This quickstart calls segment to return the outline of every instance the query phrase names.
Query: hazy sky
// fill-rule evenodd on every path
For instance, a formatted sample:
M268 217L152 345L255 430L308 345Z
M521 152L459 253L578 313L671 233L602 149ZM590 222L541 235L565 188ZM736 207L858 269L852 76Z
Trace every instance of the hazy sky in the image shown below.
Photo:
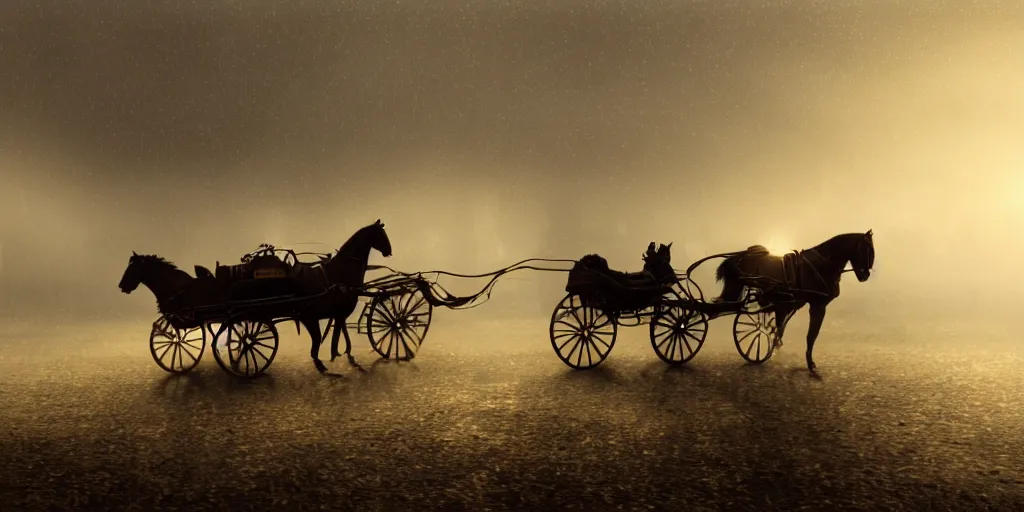
M604 254L616 268L636 269L648 240L674 241L677 268L705 255L762 243L792 248L810 247L837 233L875 229L878 273L868 285L844 284L844 295L890 297L909 285L915 294L1020 299L1024 265L1024 9L1018 1L567 1L535 2L455 1L183 1L177 9L138 2L6 1L0 4L0 303L7 316L30 315L46 305L80 316L154 310L149 292L125 298L115 287L132 251L160 254L184 266L231 262L260 243L324 242L305 248L325 251L339 246L354 230L381 217L396 251L389 263L408 270L488 271L529 256L576 258L591 251ZM533 283L508 287L501 303L543 303L546 311L559 300L564 275L519 276Z

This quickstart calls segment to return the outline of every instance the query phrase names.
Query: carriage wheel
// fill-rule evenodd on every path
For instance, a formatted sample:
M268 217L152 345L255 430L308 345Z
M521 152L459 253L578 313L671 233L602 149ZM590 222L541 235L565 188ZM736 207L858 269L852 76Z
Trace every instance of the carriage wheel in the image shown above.
M376 297L372 302L371 309L366 321L367 333L371 346L383 359L408 360L413 358L427 335L432 317L432 306L420 291L416 290L410 293Z
M702 347L708 332L708 316L704 312L684 308L674 305L665 305L658 309L650 322L650 339L655 352L661 360L671 365L678 365L690 361Z
M770 359L775 351L774 342L776 331L775 313L771 311L764 311L752 313L744 311L737 314L734 321L734 338L737 350L744 359L751 363L760 364Z
M617 323L600 309L583 305L580 296L573 294L568 294L553 311L550 327L550 339L557 355L564 363L572 368L583 370L595 367L607 358L615 343L617 332Z
M199 362L205 349L206 343L205 333L201 328L181 329L174 328L166 317L162 316L153 323L150 339L151 354L154 360L161 368L170 373L177 374L183 374L192 370Z
M222 369L235 376L247 378L254 378L264 373L273 361L277 353L279 337L275 325L259 321L242 321L234 323L223 324L212 344L214 357Z

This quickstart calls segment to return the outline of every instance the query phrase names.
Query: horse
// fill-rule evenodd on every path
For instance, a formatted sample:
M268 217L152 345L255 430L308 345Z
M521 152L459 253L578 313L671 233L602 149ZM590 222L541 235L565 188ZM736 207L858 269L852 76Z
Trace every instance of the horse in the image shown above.
M812 375L817 375L816 366L813 360L813 349L826 313L827 306L840 295L840 279L848 262L860 283L866 282L870 277L875 257L872 229L864 233L849 233L837 235L814 247L779 256L770 254L765 247L758 245L751 246L746 250L730 255L716 268L716 281L724 282L722 293L714 302L732 302L740 300L744 287L757 290L759 304L774 310L776 320L775 347L781 347L786 324L791 317L805 305L809 305L810 320L806 341L806 364Z
M212 281L196 279L166 259L155 255L139 255L134 250L118 286L124 294L130 294L141 284L149 288L156 298L158 310L162 315L167 315L169 323L176 329L187 329L198 327L203 321L187 315L174 314L181 310L217 303L225 297L223 290Z
M644 264L643 271L649 273L657 282L670 284L678 282L678 278L671 264L671 252L672 242L666 245L660 243L655 251L655 242L651 241L643 257Z
M296 322L305 326L312 339L311 356L318 371L324 374L327 370L318 357L323 338L319 324L320 319L332 319L334 327L331 344L331 362L339 356L338 346L342 333L346 343L345 355L353 366L359 367L351 353L351 341L347 328L346 321L358 304L359 288L364 282L371 248L375 249L385 257L390 257L392 253L391 244L383 225L379 219L375 223L360 229L345 242L336 253L324 262L314 263L298 263L294 266L292 277L303 294L317 294L336 286L336 291L328 295L326 300L314 304L297 315Z
M351 363L356 364L350 353L351 345L345 323L358 302L359 288L363 283L370 251L375 248L386 257L391 256L391 245L380 219L373 224L360 229L345 242L334 256L321 263L296 263L290 278L298 296L310 296L328 292L323 301L315 301L294 316L295 324L304 326L311 337L311 356L318 371L323 373L328 370L318 358L319 350L323 340L319 321L326 318L334 320L335 329L332 341L332 360L338 356L337 348L340 333L345 335L347 354ZM156 296L159 312L165 315L200 306L224 303L230 296L230 289L211 277L209 270L197 266L197 279L162 257L151 255L140 255L134 252L118 286L123 293L130 294L142 283ZM201 326L206 319L192 315L170 314L168 320L176 330Z

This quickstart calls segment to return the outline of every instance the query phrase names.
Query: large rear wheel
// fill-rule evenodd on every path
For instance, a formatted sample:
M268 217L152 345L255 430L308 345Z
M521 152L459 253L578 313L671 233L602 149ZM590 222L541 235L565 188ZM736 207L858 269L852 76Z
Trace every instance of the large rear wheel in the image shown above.
M382 358L397 360L409 360L413 358L424 341L430 326L433 307L419 289L411 292L398 295L378 296L372 302L371 309L366 321L367 333L371 346Z
M277 353L279 341L278 332L273 324L261 321L239 321L239 322L223 324L212 344L214 356L219 366L227 372L238 377L253 378L263 374L269 367Z
M552 345L556 353L563 363L572 368L582 370L593 368L602 363L609 355L614 345L617 334L617 323L602 310L589 306L584 306L579 295L568 294L555 309L552 315L549 332Z

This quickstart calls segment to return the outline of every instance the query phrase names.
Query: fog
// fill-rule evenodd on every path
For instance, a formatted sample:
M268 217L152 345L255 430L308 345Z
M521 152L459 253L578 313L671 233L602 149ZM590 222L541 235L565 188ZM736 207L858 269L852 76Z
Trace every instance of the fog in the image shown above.
M360 227L382 218L394 246L394 257L370 259L404 270L490 271L528 257L572 258L597 251L617 269L638 270L648 241L673 242L673 261L679 270L700 257L760 243L783 249L808 248L838 233L875 230L876 274L866 285L847 277L840 302L847 312L921 318L963 310L979 315L1015 308L1022 298L1024 202L1024 11L1018 2L683 1L431 2L192 2L175 9L124 2L55 3L8 0L0 10L0 318L72 321L153 318L156 302L144 288L127 298L115 288L132 252L160 254L190 271L195 264L233 263L262 242L324 252L335 249ZM492 301L463 318L548 314L563 294L564 274L522 273L498 285ZM453 292L469 294L484 283L446 280ZM704 288L717 295L713 280L703 279Z

